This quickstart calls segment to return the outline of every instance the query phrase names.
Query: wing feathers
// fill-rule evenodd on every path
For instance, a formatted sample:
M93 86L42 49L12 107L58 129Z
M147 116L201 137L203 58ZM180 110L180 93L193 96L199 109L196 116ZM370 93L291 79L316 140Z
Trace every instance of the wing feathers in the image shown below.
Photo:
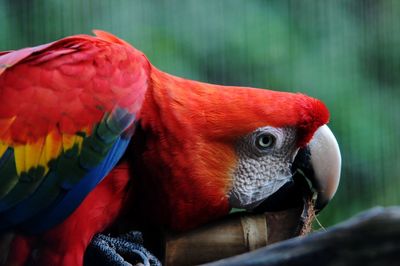
M37 51L43 50L52 45L52 43L49 43L31 48L27 48L19 50L18 52L12 51L2 54L1 53L0 62L0 75L8 68L12 67L13 66L22 60L26 58L32 54Z
M0 159L0 171L1 175L0 182L0 200L10 192L14 187L17 183L19 179L16 169L13 150L9 147Z
M26 222L24 228L30 232L28 220L34 217L37 222L46 214L57 213L53 217L66 217L107 173L112 169L124 152L132 134L136 115L141 107L147 87L147 78L150 66L143 54L125 42L110 34L98 31L98 38L84 35L73 36L45 45L15 51L0 53L0 132L0 230ZM56 221L45 221L52 226Z
M7 65L0 74L0 101L5 104L0 105L0 115L1 123L11 121L11 130L5 130L2 126L0 139L8 138L12 142L25 143L35 141L60 127L63 133L68 133L72 135L86 126L92 126L100 121L106 112L110 112L117 107L125 108L131 113L136 113L141 105L147 85L148 62L146 58L139 52L124 42L109 36L114 42L89 36L80 36L70 37L47 45L10 52L0 56L0 64Z

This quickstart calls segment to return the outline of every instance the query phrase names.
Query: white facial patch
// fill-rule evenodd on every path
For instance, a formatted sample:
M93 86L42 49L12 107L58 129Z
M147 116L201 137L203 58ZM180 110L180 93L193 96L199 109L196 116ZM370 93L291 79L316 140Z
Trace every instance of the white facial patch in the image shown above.
M231 206L235 208L239 208L252 209L256 207L265 199L274 193L285 184L292 179L291 166L294 158L298 150L296 146L296 133L295 129L289 128L283 128L263 127L246 136L237 143L236 151L238 156L238 163L233 175L234 181L229 197ZM259 145L267 142L269 145ZM270 139L274 141L270 145Z

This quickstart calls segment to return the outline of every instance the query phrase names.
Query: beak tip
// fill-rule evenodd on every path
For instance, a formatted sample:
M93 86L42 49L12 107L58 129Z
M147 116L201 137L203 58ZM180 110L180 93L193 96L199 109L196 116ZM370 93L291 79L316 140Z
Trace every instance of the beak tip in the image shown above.
M319 195L314 207L316 213L318 213L327 206L331 199L323 198L321 198L321 195Z
M311 163L313 167L315 175L315 179L318 192L318 195L315 208L320 211L325 207L335 194L339 185L341 168L341 159L340 150L337 141L332 132L326 124L317 130L309 144L311 155Z

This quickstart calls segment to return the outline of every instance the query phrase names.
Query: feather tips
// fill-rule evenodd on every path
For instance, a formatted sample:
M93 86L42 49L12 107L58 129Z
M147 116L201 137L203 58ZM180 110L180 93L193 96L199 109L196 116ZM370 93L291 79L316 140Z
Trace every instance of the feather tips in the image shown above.
M1 159L3 155L8 148L8 145L1 142L0 143L0 157Z

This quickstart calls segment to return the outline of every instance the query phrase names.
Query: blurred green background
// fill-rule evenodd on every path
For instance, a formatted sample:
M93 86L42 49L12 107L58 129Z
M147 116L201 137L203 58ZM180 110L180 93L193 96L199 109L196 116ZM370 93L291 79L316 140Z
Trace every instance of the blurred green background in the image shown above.
M51 0L0 0L0 50L8 50L45 43L65 36L80 33L90 33L92 29L101 29L109 31L126 40L145 53L158 68L176 75L207 82L231 85L241 85L302 92L321 99L327 104L331 112L331 127L341 146L343 161L342 180L336 197L320 216L320 220L325 226L333 224L371 206L400 204L400 151L398 142L400 138L400 1L392 0L350 0L322 1L318 0L268 1L211 0L161 1L106 0L102 1Z

